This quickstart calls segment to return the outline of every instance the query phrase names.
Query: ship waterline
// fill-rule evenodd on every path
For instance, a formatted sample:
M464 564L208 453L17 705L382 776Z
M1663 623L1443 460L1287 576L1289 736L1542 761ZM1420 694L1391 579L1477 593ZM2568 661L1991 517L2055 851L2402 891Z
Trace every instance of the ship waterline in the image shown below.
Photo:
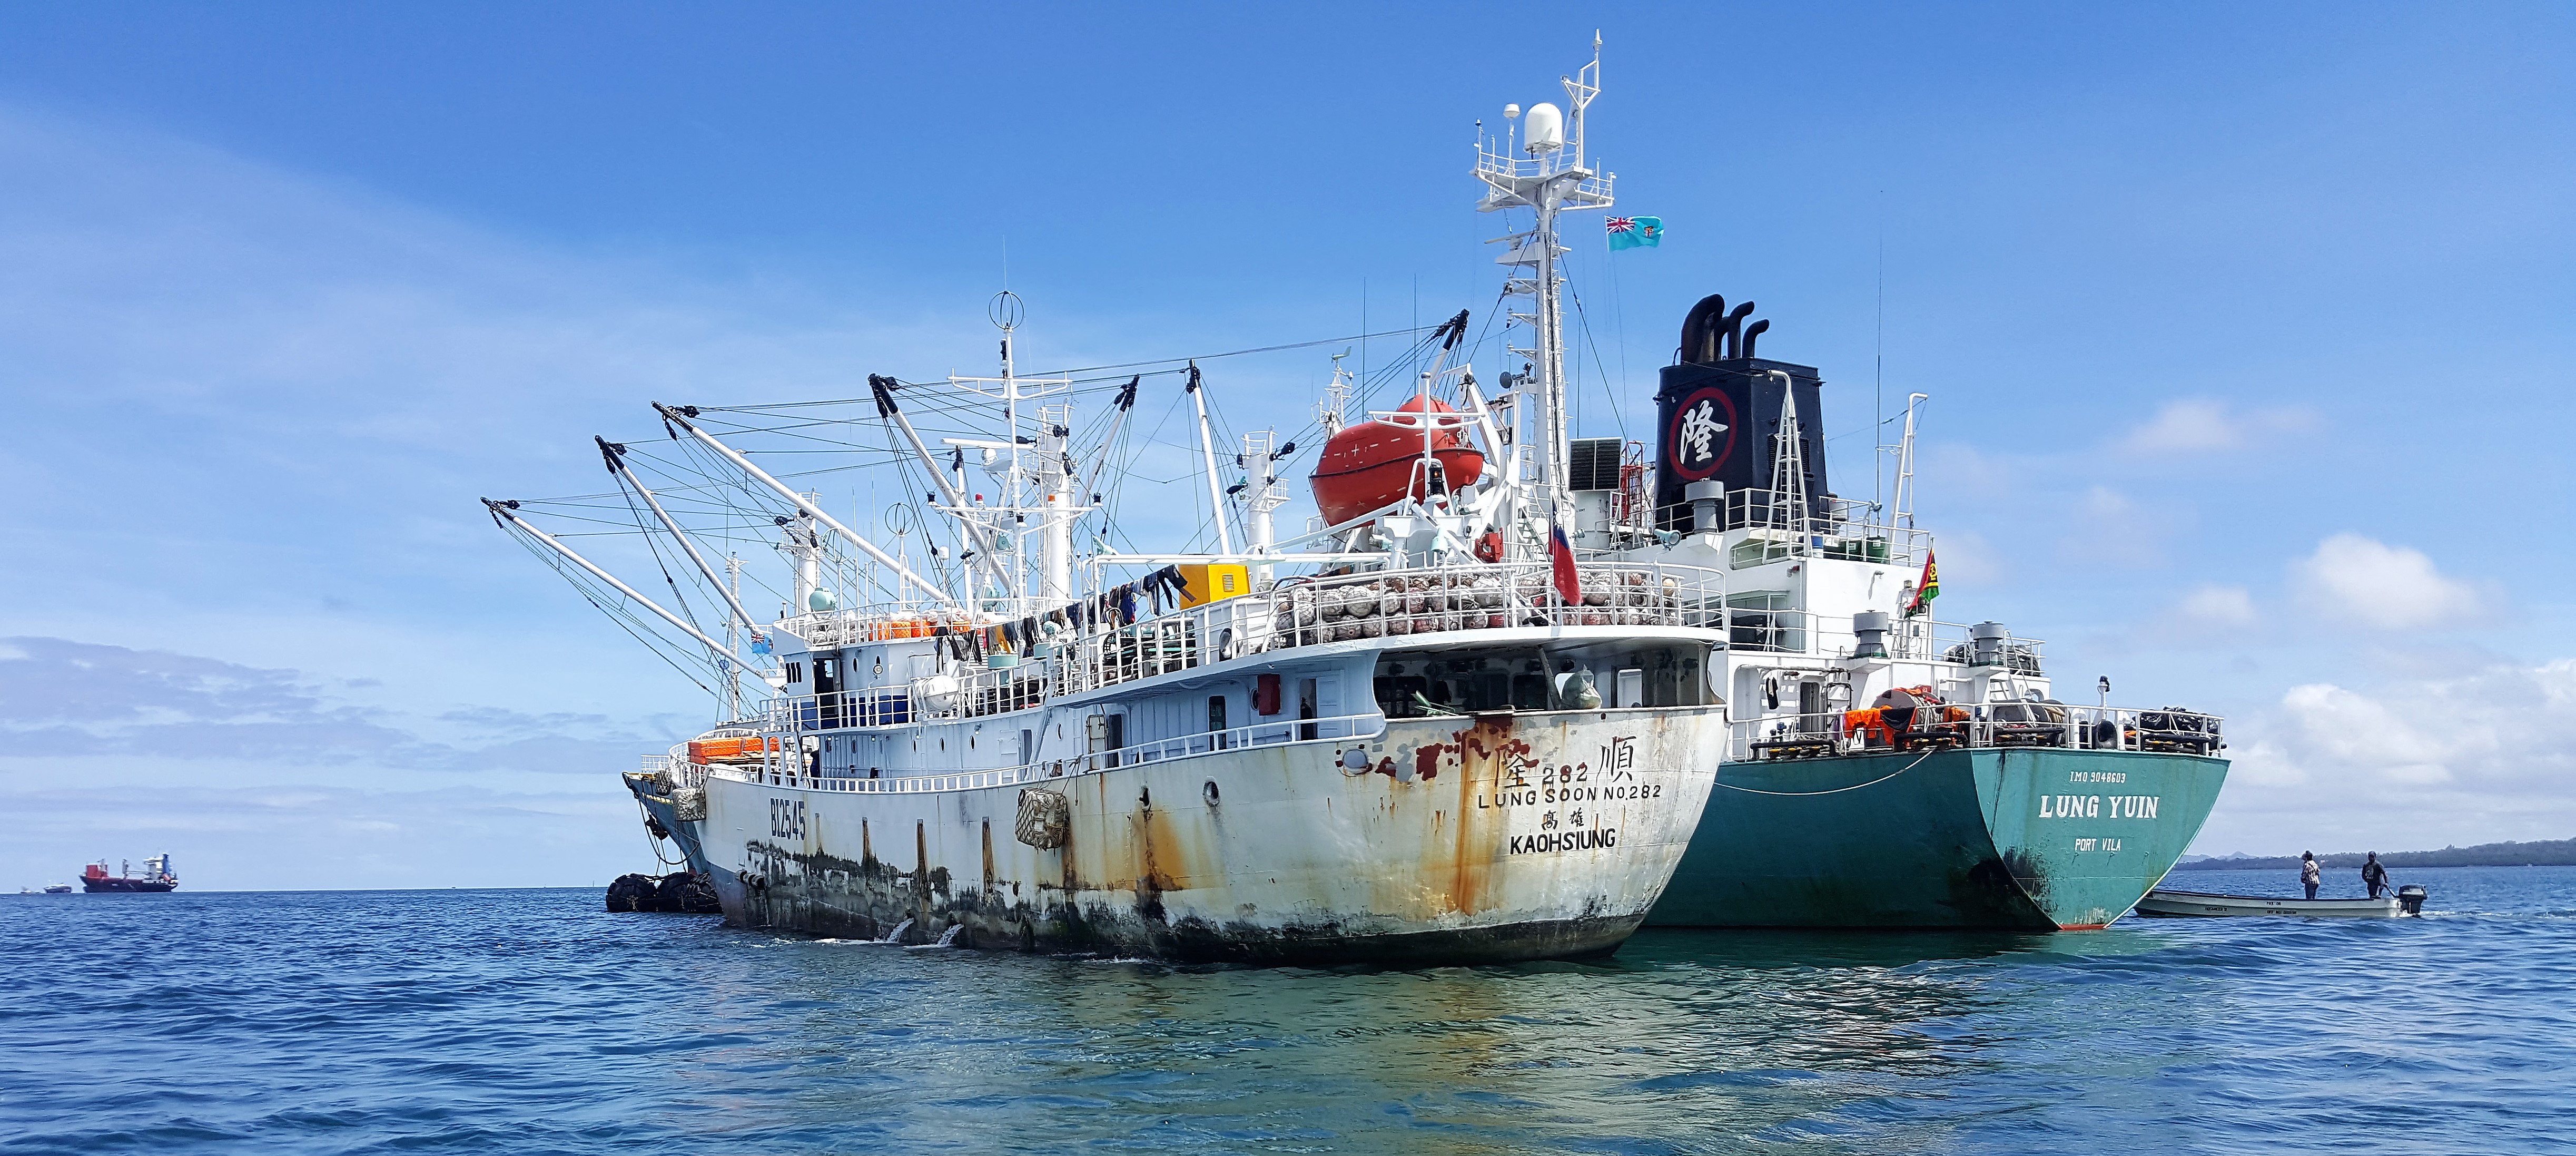
M991 785L932 791L842 792L711 774L703 782L705 819L694 825L731 923L833 936L938 941L976 948L1256 963L1492 962L1605 953L1627 938L1662 892L1703 808L1723 734L1721 706L1691 708L1533 711L1372 721L1350 738L1303 738L1048 779L1025 770L964 775ZM1022 838L1023 795L1040 791L1064 800L1061 845L1041 848Z

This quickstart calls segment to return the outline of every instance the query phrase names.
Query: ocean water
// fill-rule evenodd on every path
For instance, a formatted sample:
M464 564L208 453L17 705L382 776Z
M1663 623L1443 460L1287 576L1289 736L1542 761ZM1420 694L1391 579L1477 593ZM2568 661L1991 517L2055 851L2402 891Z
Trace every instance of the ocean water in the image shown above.
M2432 891L2424 920L2126 920L2106 932L2041 936L1973 934L1643 933L1610 962L1413 971L1192 968L801 939L725 929L710 917L607 914L594 890L206 894L0 898L0 1153L639 1153L783 1153L984 1151L1808 1153L2027 1152L2571 1152L2576 1137L2576 868L2399 870ZM2290 872L2178 875L2193 889L2292 892Z

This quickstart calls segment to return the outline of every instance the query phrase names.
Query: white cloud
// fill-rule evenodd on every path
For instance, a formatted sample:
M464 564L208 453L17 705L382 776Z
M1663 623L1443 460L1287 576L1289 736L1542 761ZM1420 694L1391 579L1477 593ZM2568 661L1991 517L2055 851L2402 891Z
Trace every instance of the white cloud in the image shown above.
M2168 562L2164 546L2197 522L2196 513L2186 505L2165 502L2150 509L2121 492L2102 485L2089 486L2075 502L2068 533L2057 543L2061 560L2090 569L2130 569L2162 566Z
M2408 849L2576 835L2566 795L2576 776L2576 752L2564 739L2576 730L2576 660L2562 659L2535 666L2490 663L2361 690L2323 681L2290 688L2274 708L2230 723L2233 770L2218 813L2211 821L2207 845L2281 847L2283 834L2337 849Z
M2204 584L2192 590L2175 607L2175 615L2185 623L2205 627L2241 627L2253 625L2258 620L2250 595L2243 587L2218 584Z
M0 638L0 765L23 759L246 763L305 769L352 768L360 780L393 770L477 773L595 774L678 737L648 734L597 715L562 713L534 715L493 707L460 707L431 720L345 702L299 671L255 668L203 657L41 637Z
M2269 435L2302 431L2316 424L2313 412L2299 407L2240 409L2221 399L2185 398L2166 403L2147 423L2131 431L2121 444L2130 451L2151 454L2183 454L2216 452L2242 448Z
M2292 566L2299 585L2321 611L2370 627L2394 630L2427 628L2475 621L2485 613L2489 600L2475 585L2442 574L2426 554L2408 547L2391 546L2358 534L2340 533L2323 540L2313 555Z

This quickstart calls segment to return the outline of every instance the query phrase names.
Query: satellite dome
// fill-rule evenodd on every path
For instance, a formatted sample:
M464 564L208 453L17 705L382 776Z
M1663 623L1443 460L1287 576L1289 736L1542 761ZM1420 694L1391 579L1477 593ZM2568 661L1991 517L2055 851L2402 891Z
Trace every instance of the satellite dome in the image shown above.
M1540 103L1530 107L1526 113L1526 150L1533 155L1556 151L1564 145L1562 112L1552 103Z
M809 609L814 612L828 612L837 609L838 604L836 595L831 590L818 588L809 594L807 600Z

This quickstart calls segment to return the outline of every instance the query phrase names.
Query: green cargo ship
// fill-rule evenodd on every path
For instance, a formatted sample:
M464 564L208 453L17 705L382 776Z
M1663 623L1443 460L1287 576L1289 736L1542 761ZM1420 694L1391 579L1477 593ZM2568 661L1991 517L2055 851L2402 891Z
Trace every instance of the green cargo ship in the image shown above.
M1652 498L1631 470L1603 506L1649 511L1653 521L1622 534L1615 523L1578 547L1726 570L1729 648L1711 662L1712 689L1727 701L1732 729L1726 760L1688 851L1647 923L1667 926L2087 929L2107 926L2159 882L2190 844L2216 801L2228 768L2218 718L2182 708L2112 708L2104 681L2099 705L2070 705L2056 699L2041 644L1991 621L1960 625L1935 619L1938 578L1931 535L1913 524L1913 451L1919 393L1908 399L1889 503L1843 501L1830 490L1822 435L1822 381L1816 368L1754 356L1755 339L1770 325L1712 295L1690 310L1676 363L1662 370ZM1583 470L1587 446L1572 446L1578 511L1592 486L1609 489L1611 474Z
M2009 747L1963 748L1728 764L1680 867L1648 922L1677 926L1973 927L2039 930L2099 928L2108 925L2160 881L2195 836L2225 780L2226 760L2189 754Z

